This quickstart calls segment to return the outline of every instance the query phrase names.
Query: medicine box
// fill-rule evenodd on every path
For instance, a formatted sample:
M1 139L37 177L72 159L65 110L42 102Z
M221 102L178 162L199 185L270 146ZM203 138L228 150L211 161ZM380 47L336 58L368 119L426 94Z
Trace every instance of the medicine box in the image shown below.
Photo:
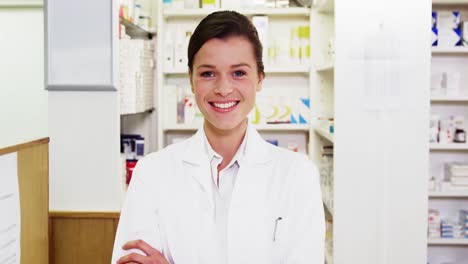
M462 44L462 34L460 24L461 19L460 12L456 11L440 11L436 12L433 12L432 19L432 44L438 46L450 47L454 46L458 46ZM434 24L436 25L434 29Z

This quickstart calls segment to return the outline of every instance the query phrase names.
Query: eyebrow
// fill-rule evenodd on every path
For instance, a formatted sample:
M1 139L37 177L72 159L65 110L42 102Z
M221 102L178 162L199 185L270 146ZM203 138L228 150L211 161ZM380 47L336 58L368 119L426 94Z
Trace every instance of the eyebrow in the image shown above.
M245 63L241 63L237 64L231 65L231 68L235 68L239 67L244 66L251 68L251 66L249 64ZM213 65L205 64L201 64L203 65L200 65L196 68L198 69L203 67L208 68L214 69L217 68Z

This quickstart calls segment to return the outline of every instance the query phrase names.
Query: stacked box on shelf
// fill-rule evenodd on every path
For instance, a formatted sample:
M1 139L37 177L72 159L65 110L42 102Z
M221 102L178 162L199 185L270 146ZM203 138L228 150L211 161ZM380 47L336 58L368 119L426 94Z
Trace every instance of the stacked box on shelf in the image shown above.
M434 209L430 209L429 211L428 218L428 237L431 238L440 238L441 234L441 219L439 211Z
M153 56L154 50L153 45L149 40L134 39L136 40L125 37L120 40L120 79L121 113L124 114L141 112L153 108L153 71L154 63Z
M249 120L254 124L308 124L310 121L309 110L310 112L310 100L307 98L288 96L270 96L258 95L256 98L256 102L253 109L249 114Z
M446 219L441 221L441 237L444 238L463 238L465 235L464 230L460 224L458 224L454 221L448 220Z
M462 44L461 13L458 11L436 11L432 13L432 45L435 46L450 47L463 45Z
M130 98L132 98L129 92L134 91L130 87L132 86L131 81L131 75L129 67L128 59L129 55L129 43L130 37L126 35L123 35L119 42L119 57L120 67L119 82L120 104L121 114L128 113L130 112Z
M462 226L464 233L464 237L467 238L468 238L468 210L460 210L459 213L459 222L460 226Z
M455 162L454 163L450 163L446 164L446 168L445 189L454 190L467 190L468 192L468 164L463 164Z
M139 98L141 107L138 111L144 111L149 109L153 107L153 76L154 58L153 60L154 49L152 43L148 41L140 43L142 52L140 63L141 74L142 82L141 93L141 97Z

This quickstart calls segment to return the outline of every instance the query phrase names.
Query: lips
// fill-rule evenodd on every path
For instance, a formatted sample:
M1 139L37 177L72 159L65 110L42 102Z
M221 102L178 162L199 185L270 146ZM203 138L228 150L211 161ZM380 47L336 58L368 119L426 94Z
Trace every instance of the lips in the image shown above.
M232 110L238 105L240 101L226 101L222 102L209 102L209 103L213 108L215 111L220 112L228 112Z

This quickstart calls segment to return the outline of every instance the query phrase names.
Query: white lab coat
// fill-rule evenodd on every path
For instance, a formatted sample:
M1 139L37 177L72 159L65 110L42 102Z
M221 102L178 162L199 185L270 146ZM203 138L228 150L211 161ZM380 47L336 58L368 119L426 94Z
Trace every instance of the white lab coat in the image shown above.
M276 147L264 141L253 127L249 125L244 161L239 169L231 200L228 219L228 264L324 264L324 248L325 222L317 169L305 156L291 151ZM214 220L214 206L210 162L205 154L203 132L201 128L194 136L185 141L171 145L161 151L148 155L137 163L122 211L114 246L112 263L122 256L129 253L120 249L124 242L141 238L163 253L170 263L181 264L215 264L216 254L214 247L216 240Z

